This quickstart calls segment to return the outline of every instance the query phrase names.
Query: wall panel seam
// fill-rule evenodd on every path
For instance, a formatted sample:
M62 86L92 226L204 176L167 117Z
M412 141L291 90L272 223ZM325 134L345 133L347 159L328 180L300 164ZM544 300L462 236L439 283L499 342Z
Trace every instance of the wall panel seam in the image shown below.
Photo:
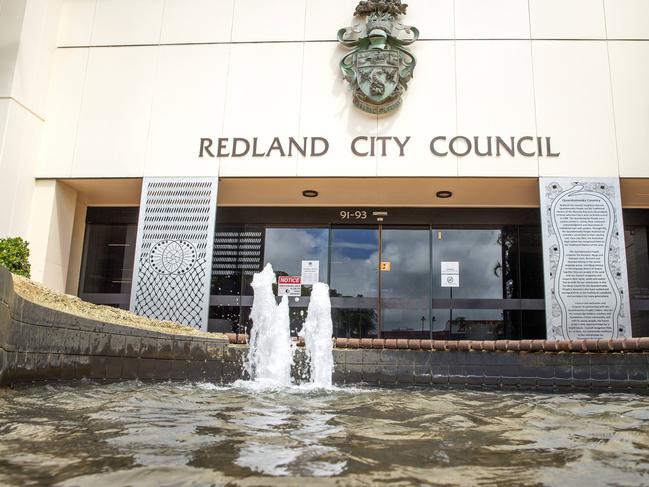
M607 61L607 67L609 78L609 85L613 124L613 128L615 141L615 145L618 173L618 177L622 173L620 165L619 144L617 126L617 120L614 95L613 76L612 71L610 51L610 43L607 39L606 45ZM602 0L602 5L604 16L604 20L605 34L608 40L608 30L605 0Z
M532 38L531 8L531 0L528 0L528 18L530 33L530 56L531 70L532 92L532 98L534 111L535 134L538 139L538 132L539 134L538 126L537 99L535 76L534 61L534 54ZM540 158L537 154L536 158L537 164L537 175L540 175Z
M0 96L0 100L5 100L12 101L38 119L42 122L44 122L45 118L33 110L29 108L26 104L23 103L18 99L13 96Z
M116 44L60 45L56 49L108 48L146 47L167 46L221 45L276 44L296 44L325 43L337 44L338 41L334 39L327 39L309 40L300 39L296 40L265 40L231 41L191 42L172 42L125 44ZM434 38L419 38L418 42L470 41L477 42L491 41L495 42L531 41L564 42L589 42L598 41L603 42L607 41L628 42L649 42L649 38L639 38L635 39L625 38L559 38L527 37L502 38L478 37L436 37Z

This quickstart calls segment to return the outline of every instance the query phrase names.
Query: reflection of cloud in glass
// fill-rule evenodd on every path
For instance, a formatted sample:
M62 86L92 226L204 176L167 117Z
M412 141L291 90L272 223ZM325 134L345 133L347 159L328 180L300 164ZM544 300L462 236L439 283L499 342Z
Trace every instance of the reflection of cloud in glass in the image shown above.
M378 269L378 230L372 229L334 229L332 236L332 271L331 289L344 296L350 296L377 297L378 291L377 273Z
M502 247L499 242L500 229L457 230L433 230L432 274L433 296L438 298L451 297L451 288L441 288L440 265L442 261L458 261L460 268L460 287L452 290L452 298L488 298L499 299L503 297L503 278L494 271L502 261ZM391 264L391 271L381 273L382 298L420 299L427 303L430 290L430 231L425 229L387 229L382 230L383 245L381 259ZM331 269L331 289L339 295L353 297L378 297L379 242L377 229L361 228L338 228L332 230ZM320 280L326 280L329 236L327 228L269 228L266 232L265 261L272 263L276 271L300 276L302 260L320 260ZM421 318L425 317L424 329L428 331L430 318L427 307L420 308L394 309L382 309L383 330L398 329L422 330ZM497 310L458 310L453 313L454 320L460 317L469 320L502 320L502 312ZM435 331L448 329L449 312L435 309L433 323Z
M365 243L343 242L336 242L336 245L343 255L350 257L357 252L353 251L360 251L364 250L369 255L371 255L376 247L376 242L372 243Z
M424 331L429 331L429 310L427 309L386 309L382 310L382 330L386 331L393 330Z
M433 230L433 275L434 297L449 297L451 288L442 288L440 266L442 261L458 261L460 269L460 287L452 289L453 298L469 298L498 299L503 297L503 288L502 277L496 274L495 270L497 265L502 262L502 247L499 242L501 232L497 230ZM437 239L440 231L442 239Z
M383 230L382 235L383 240L382 261L391 263L391 271L382 273L382 297L387 298L428 298L429 292L429 269L430 263L429 230Z
M326 282L327 278L328 256L328 229L310 228L297 229L293 228L267 228L265 239L265 263L271 263L275 271L297 276L301 276L301 260L316 260L320 262L320 281Z

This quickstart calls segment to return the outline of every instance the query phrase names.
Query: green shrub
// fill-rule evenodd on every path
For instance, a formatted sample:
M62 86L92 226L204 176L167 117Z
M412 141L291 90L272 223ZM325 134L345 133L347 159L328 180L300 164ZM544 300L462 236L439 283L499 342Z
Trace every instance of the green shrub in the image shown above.
M28 242L19 237L14 238L8 238L0 239L0 265L4 266L13 273L29 278L30 276L31 266L29 262L29 256L30 254Z

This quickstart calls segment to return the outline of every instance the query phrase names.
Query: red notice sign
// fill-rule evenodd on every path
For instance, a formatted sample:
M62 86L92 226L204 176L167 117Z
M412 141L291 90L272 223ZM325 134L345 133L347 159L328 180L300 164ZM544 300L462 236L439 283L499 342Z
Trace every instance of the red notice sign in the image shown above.
M278 296L284 296L282 295L293 296L301 296L301 276L278 276Z
M278 279L278 283L281 284L301 284L301 277L299 276L279 276Z

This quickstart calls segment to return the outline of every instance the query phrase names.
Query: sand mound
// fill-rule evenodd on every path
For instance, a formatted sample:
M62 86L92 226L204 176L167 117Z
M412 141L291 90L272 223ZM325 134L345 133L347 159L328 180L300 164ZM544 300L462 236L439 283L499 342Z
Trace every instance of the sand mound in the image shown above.
M13 275L14 288L17 294L30 301L51 308L85 318L121 325L167 333L202 336L214 338L223 336L218 334L203 332L175 322L151 319L139 316L124 310L102 305L97 305L83 301L75 296L58 293L43 286L20 276Z

